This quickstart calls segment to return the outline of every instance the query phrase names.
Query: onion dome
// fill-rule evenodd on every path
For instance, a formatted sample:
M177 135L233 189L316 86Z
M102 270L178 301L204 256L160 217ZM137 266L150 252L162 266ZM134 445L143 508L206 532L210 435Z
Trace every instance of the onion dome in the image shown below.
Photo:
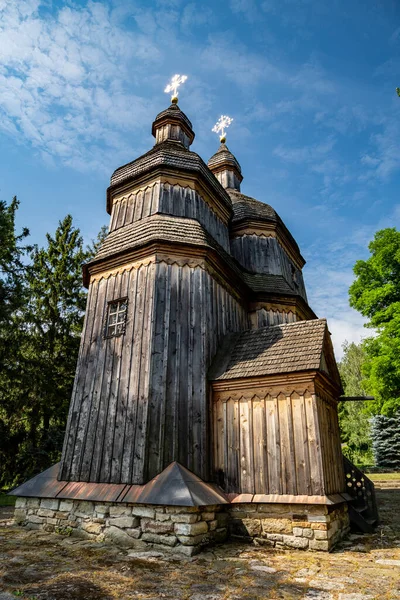
M229 150L224 141L223 140L217 152L209 159L208 164L209 168L224 188L234 189L240 191L240 184L243 178L240 165L234 155Z
M181 110L177 104L173 102L168 108L158 114L152 125L152 134L156 139L156 145L166 141L173 141L182 143L185 148L188 149L194 140L195 135L192 128L192 124L185 114Z

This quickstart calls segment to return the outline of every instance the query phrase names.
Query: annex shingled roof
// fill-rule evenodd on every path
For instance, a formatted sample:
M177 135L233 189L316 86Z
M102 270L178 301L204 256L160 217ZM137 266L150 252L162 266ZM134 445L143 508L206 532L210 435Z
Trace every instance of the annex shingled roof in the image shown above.
M220 380L260 376L310 370L319 370L327 325L325 319L314 319L305 321L266 327L254 330L248 330L240 333L228 334L224 339L210 371L210 380Z

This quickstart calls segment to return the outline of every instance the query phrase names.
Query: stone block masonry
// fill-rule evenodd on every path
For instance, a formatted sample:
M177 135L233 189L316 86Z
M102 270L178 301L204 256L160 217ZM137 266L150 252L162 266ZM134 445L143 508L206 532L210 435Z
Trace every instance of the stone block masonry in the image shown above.
M258 504L234 504L229 506L229 530L231 538L251 541L257 545L265 545L277 548L294 548L306 550L331 551L336 544L347 535L350 530L347 503L333 506L320 505Z
M16 503L15 518L16 523L32 529L37 529L101 541L109 541L123 547L144 550L152 548L193 556L207 545L225 541L230 538L278 548L292 548L304 550L330 551L349 531L349 521L346 503L333 506L317 505L262 504L238 504L198 507L182 507L105 503L71 500L54 500L31 498L18 498Z
M49 532L55 532L62 535L86 538L96 541L109 541L123 547L144 550L151 548L183 554L190 557L198 553L205 546L213 543L225 541L228 533L227 524L227 514L224 506L188 507L178 507L128 504L100 503L85 501L30 498L19 497L16 501L15 522L31 529L42 529Z

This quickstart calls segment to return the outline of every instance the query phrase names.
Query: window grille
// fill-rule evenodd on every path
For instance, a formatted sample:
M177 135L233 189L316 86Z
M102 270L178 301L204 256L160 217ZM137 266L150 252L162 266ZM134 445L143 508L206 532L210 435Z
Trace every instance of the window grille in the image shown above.
M128 302L126 298L109 302L108 307L107 318L105 332L105 337L110 337L117 336L121 335L125 333L125 328L127 313L127 306Z

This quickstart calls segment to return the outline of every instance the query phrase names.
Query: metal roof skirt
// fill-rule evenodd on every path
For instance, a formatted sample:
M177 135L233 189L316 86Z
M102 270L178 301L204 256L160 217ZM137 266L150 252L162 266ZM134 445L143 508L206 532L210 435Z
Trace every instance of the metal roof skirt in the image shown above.
M48 498L106 502L147 504L173 506L200 506L228 504L229 500L218 486L204 482L190 471L178 463L173 461L166 469L145 485L136 485L103 483L58 481L59 462L42 473L29 480L9 493L15 496Z

